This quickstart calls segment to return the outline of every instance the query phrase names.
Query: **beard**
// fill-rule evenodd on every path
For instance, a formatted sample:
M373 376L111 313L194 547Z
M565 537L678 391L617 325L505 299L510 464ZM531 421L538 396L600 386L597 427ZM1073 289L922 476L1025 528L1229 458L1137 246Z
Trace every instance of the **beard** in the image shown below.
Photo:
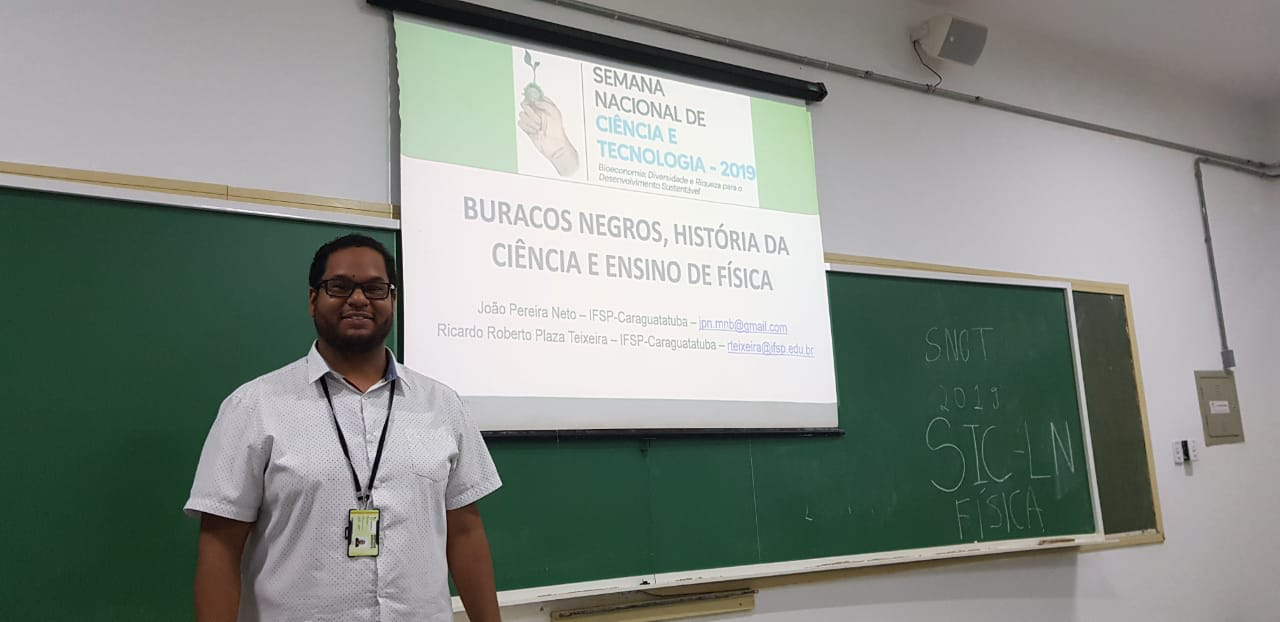
M365 354L385 347L385 341L391 330L392 316L388 316L375 323L373 330L368 333L360 334L343 334L336 325L322 320L317 313L313 320L317 335L326 343L340 352Z

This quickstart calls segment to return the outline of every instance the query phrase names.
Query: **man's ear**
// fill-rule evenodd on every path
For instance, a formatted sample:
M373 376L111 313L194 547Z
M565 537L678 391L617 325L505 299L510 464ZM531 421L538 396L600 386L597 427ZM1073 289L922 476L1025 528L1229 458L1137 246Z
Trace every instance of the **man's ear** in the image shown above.
M315 316L315 307L318 294L317 290L314 288L309 288L308 305L308 311L310 316L314 318Z

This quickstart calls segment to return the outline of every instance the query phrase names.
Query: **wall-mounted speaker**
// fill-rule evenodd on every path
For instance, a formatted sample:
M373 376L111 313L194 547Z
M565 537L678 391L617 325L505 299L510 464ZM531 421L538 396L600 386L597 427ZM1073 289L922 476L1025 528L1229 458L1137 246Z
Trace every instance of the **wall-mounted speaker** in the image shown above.
M981 24L950 15L939 15L928 20L912 31L912 40L919 43L922 51L929 56L950 60L974 66L983 51L988 33L987 27Z

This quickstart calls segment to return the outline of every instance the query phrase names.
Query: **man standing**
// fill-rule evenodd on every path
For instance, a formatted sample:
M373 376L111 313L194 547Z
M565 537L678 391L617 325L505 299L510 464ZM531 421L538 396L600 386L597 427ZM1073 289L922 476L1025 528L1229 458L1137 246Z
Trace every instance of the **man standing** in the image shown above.
M441 383L399 365L384 344L393 322L397 296L394 258L377 240L350 234L322 246L315 254L309 273L309 306L318 337L308 356L242 385L224 401L203 448L185 512L201 519L195 590L196 621L347 621L453 620L446 573L451 574L471 620L500 619L488 544L475 502L500 486L500 479L476 426L468 418L456 393Z

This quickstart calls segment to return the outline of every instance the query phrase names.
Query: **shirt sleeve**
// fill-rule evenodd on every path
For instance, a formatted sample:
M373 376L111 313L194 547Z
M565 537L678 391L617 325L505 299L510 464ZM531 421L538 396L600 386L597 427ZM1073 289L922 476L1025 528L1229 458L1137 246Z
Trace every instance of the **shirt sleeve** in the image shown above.
M263 494L264 473L269 451L256 410L237 392L228 397L222 404L203 447L197 467L190 495L183 509L188 516L197 517L206 513L244 522L253 522L257 518Z
M467 414L461 400L455 393L454 426L458 454L449 477L445 493L446 510L454 510L475 502L501 487L501 481L496 468L478 428Z

